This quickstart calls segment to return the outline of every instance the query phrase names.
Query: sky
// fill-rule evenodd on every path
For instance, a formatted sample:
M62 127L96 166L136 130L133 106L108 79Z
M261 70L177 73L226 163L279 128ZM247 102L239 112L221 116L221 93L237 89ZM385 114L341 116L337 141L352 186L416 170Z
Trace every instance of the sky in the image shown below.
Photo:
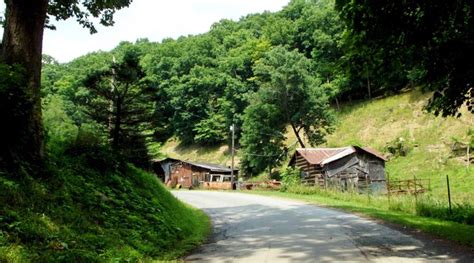
M101 50L106 51L113 49L121 41L134 41L141 38L147 38L151 41L160 41L165 38L177 38L184 35L193 35L207 32L213 23L225 18L235 20L252 13L259 13L267 10L272 12L281 10L290 0L170 0L166 1L150 0L133 0L129 7L116 12L113 27L106 27L98 26L98 33L90 35L88 29L84 29L73 19L53 23L58 29L54 31L45 28L43 43L43 53L53 56L58 61L63 63L90 52ZM0 15L3 17L4 3L0 0Z

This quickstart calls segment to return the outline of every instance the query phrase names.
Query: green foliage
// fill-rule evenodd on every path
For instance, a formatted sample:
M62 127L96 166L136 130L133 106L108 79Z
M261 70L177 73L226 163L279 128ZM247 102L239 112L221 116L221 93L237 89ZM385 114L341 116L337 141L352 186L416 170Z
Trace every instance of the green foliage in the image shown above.
M100 24L104 26L112 26L114 23L113 18L115 11L129 6L132 0L116 0L104 2L105 1L92 1L82 2L70 0L58 0L49 2L47 23L51 21L49 16L53 16L57 20L64 20L75 17L78 23L82 26L89 29L91 33L96 33L97 31L90 17L97 18ZM47 27L55 29L54 25L48 24Z
M214 114L208 118L203 120L196 124L194 130L196 134L194 138L194 141L201 144L217 144L221 142L226 137L227 133L227 128L224 116L219 114Z
M0 173L0 255L1 262L88 262L174 260L204 240L209 231L209 221L205 214L180 202L169 193L155 176L129 165L123 166L117 164L114 153L99 145L89 136L82 135L65 153L51 156L50 168L51 180L37 180L27 176L23 180L9 178Z
M469 143L471 149L473 149L474 147L474 128L469 128L467 134L469 138L470 139L468 143Z
M442 202L431 198L425 198L420 201L416 203L416 214L422 216L436 218L444 220L452 221L464 224L470 225L474 225L474 208L472 204L468 203L461 203L459 204L455 203L452 208L451 213L447 207L446 202Z
M246 171L252 174L259 174L265 167L278 165L286 151L283 147L284 133L287 125L290 125L301 144L300 131L304 131L305 136L311 144L323 143L325 135L332 131L333 116L328 104L328 98L315 79L311 77L309 70L311 62L301 54L295 51L288 51L282 47L276 47L264 55L254 66L256 81L260 87L252 98L251 103L244 112L243 134L241 140L243 160L242 165Z
M280 191L284 192L300 184L301 172L298 168L287 167L281 174L281 186Z
M354 64L365 65L366 74L379 78L378 86L401 88L407 83L406 72L415 71L420 72L415 79L412 73L409 79L418 81L414 84L422 85L429 90L435 91L427 108L437 114L445 116L458 114L462 104L467 103L470 112L474 113L472 90L474 63L470 58L474 53L472 43L474 36L473 26L474 20L472 13L474 9L473 1L440 1L434 2L414 1L404 2L380 1L376 2L339 0L337 6L343 20L347 27L346 44L353 62L349 65L354 70Z
M325 91L320 87L320 83L311 76L310 70L311 62L302 55L295 51L288 52L287 50L281 47L276 47L267 53L256 65L254 69L260 88L257 94L264 103L274 104L281 113L282 121L292 126L297 136L299 136L299 131L303 130L309 142L314 145L324 142L324 136L332 131L332 123L334 118L328 104L328 98Z
M65 104L63 100L60 96L56 95L52 95L43 101L43 121L45 129L46 139L46 144L49 151L55 154L59 154L63 152L65 148L70 143L74 141L78 134L78 128L67 114L65 111Z
M122 45L119 50L121 55L118 62L114 62L105 71L95 71L89 74L84 81L85 88L80 96L77 97L78 104L84 107L85 113L90 116L93 120L101 125L104 131L108 130L112 147L128 158L128 160L140 166L145 167L148 165L148 156L146 146L146 141L144 132L152 129L151 125L154 111L153 90L151 86L139 64L139 52L136 48L126 45Z
M407 155L411 149L410 148L410 147L406 141L403 137L399 137L386 144L385 148L386 152L390 153L391 155L395 157L400 156L407 156Z
M244 122L242 128L242 136L240 140L241 148L241 169L248 175L255 175L261 172L270 165L275 166L278 164L278 156L282 154L285 128L285 124L281 120L282 116L275 105L255 103L246 108L244 114Z

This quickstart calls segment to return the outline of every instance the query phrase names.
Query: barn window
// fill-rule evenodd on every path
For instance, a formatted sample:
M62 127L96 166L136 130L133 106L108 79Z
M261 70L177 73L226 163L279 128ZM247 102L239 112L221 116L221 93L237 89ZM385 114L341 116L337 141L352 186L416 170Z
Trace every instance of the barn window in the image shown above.
M218 175L212 175L211 178L211 182L220 182L220 177L222 176Z

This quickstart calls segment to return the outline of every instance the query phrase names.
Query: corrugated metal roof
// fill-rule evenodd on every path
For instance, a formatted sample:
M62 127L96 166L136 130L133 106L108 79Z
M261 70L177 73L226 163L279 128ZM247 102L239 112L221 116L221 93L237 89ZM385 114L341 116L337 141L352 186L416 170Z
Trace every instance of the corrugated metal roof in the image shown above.
M216 172L231 172L232 170L232 169L225 166L214 164L204 163L192 162L186 161L182 161L188 163L194 166L200 167L206 169ZM239 170L234 168L234 171L238 171Z
M176 159L174 158L166 158L161 160L157 159L151 161L153 162L160 163L168 161L177 162L181 162L205 169L215 172L229 172L229 173L233 170L230 168L222 165L206 163L198 162L194 162ZM234 168L234 171L238 171L238 169Z
M296 151L302 156L311 164L317 165L321 165L323 161L327 159L340 153L351 151L349 150L353 147L344 147L342 148L297 148Z
M358 151L362 151L370 154L382 160L387 161L387 160L382 154L375 150L371 148L367 147L347 146L349 147L333 148L298 148L295 150L311 164L323 166L326 164L342 158Z
M362 147L362 148L355 146L355 148L359 148L379 158L385 161L389 160L379 152L376 150L369 147Z

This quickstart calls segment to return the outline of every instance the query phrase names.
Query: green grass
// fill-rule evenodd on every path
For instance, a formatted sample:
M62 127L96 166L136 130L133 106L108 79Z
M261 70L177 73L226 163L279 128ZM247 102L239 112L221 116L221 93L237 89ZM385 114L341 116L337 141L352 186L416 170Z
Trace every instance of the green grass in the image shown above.
M153 175L128 165L117 165L117 163L105 163L104 169L99 169L100 164L94 168L95 163L83 156L75 157L63 156L52 166L49 179L34 179L25 174L23 179L13 178L5 174L0 174L0 238L0 262L146 262L178 259L191 249L204 241L210 232L210 222L207 216L201 211L185 205L172 196Z
M431 184L427 186L433 196L443 200L447 198L446 181L446 175L449 175L453 200L458 203L469 202L474 203L474 164L466 169L466 162L463 156L455 156L450 148L455 140L467 143L469 139L468 134L469 128L474 127L474 116L465 109L461 118L448 117L448 118L437 117L423 111L423 107L431 94L423 94L416 91L412 91L403 94L344 106L338 114L338 122L335 132L327 138L327 146L335 147L350 145L367 145L387 154L386 146L403 137L403 143L408 149L408 154L404 156L392 156L386 164L386 170L392 180L397 179L429 179Z
M293 193L273 191L252 191L247 193L269 196L301 200L309 203L331 207L361 214L373 218L419 230L428 233L469 246L474 247L474 226L455 222L420 216L398 210L404 210L411 206L406 204L415 201L410 197L403 197L399 200L395 200L389 205L386 197L369 197L365 195L326 192L326 194L316 193L309 194Z
M189 145L185 146L181 145L178 139L172 138L162 145L160 149L160 153L165 156L182 160L197 161L219 164L229 166L231 165L231 157L229 147L226 145L209 146L197 145ZM240 158L236 157L235 162L238 163Z

